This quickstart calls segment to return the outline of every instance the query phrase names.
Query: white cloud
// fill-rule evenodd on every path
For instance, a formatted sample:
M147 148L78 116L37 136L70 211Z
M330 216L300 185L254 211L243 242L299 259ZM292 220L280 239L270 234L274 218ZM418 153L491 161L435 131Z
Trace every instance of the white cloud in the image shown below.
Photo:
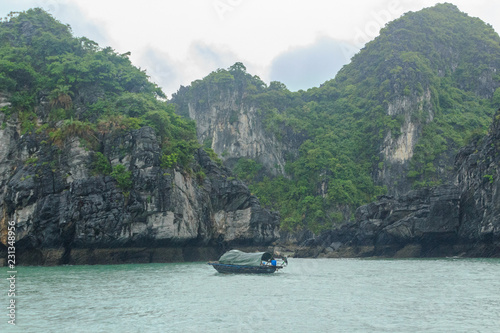
M226 68L236 61L243 62L250 73L258 75L266 82L281 76L285 84L292 87L298 79L306 83L323 81L314 66L306 68L302 75L297 69L288 76L278 68L288 62L300 61L303 65L319 57L331 76L338 63L338 57L334 59L334 64L328 64L324 54L330 52L320 46L318 41L325 40L342 42L344 46L355 45L354 50L375 37L382 26L409 11L416 11L440 2L433 0L352 0L348 1L300 0L144 0L140 1L132 0L113 1L109 0L1 0L0 5L0 17L13 10L17 11L39 6L48 10L60 21L71 25L75 35L88 37L103 46L110 46L121 53L132 51L131 60L137 66L147 70L148 74L170 95L181 85L188 85L192 80L201 78L219 67ZM500 28L496 15L500 12L500 3L488 0L453 0L460 9L493 25L498 33Z

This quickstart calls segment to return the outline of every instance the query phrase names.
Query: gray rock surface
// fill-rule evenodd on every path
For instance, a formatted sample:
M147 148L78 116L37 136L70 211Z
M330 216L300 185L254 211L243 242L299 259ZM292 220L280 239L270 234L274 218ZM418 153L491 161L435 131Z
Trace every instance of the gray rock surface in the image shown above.
M132 187L126 191L120 188L114 178L93 172L91 166L94 152L85 148L77 137L68 139L62 148L42 143L36 134L19 136L14 124L10 121L6 128L0 131L0 183L2 187L0 198L1 227L4 245L8 220L16 222L17 248L21 264L40 264L175 261L176 254L159 254L158 249L192 248L189 253L184 253L180 258L200 259L192 252L203 247L219 250L223 247L242 245L267 245L278 238L279 216L262 208L243 182L234 180L229 170L220 167L201 149L196 152L192 173L177 168L161 169L159 159L161 151L153 129L146 127L102 140L102 150L112 165L123 164L131 173ZM196 171L203 171L205 177L196 177Z
M396 196L382 196L376 201L358 208L353 222L343 225L339 229L327 232L318 237L309 239L303 243L304 247L296 251L298 256L354 257L363 256L419 257L452 256L500 257L500 173L498 167L500 163L500 109L487 136L464 148L457 154L455 162L455 179L452 184L410 191L406 195Z
M298 154L298 149L305 139L305 135L301 133L295 133L290 127L282 126L283 137L279 138L270 130L266 129L265 118L259 106L243 99L244 92L239 91L235 86L229 89L215 85L210 85L211 93L201 89L197 89L182 87L171 101L179 105L179 110L183 110L181 114L196 121L197 135L199 143L212 149L223 161L226 166L232 168L240 158L252 159L259 163L263 166L262 173L273 176L285 173L284 167L287 161L287 155L294 156Z

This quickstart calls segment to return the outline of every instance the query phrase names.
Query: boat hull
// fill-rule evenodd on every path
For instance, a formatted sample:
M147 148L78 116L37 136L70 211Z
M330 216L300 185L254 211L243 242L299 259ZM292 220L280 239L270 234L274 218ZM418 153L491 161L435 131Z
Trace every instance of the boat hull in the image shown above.
M277 266L253 266L233 265L229 264L211 263L207 263L216 269L220 273L233 273L256 274L271 274L281 267Z

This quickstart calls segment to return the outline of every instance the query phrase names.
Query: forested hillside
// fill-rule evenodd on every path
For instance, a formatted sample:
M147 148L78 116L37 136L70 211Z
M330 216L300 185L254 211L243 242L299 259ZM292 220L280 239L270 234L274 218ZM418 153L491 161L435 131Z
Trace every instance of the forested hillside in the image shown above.
M111 169L104 165L97 139L99 135L111 135L116 132L136 129L145 125L152 126L161 137L163 155L162 160L166 167L178 164L188 167L196 147L194 122L176 116L172 106L161 100L166 97L161 89L149 81L145 72L131 65L128 54L118 54L110 47L102 48L86 37L74 38L69 26L62 24L41 9L34 9L13 16L9 21L0 23L0 79L1 93L5 95L10 104L1 110L6 115L1 126L5 127L10 117L18 117L21 134L30 133L42 137L42 149L61 146L67 138L77 134L89 148L96 151L96 172L110 173Z
M307 229L317 232L351 219L356 208L384 193L399 195L415 188L438 185L451 181L454 157L460 147L485 133L500 102L500 38L490 25L459 11L453 4L440 4L415 13L411 12L387 25L376 39L369 43L331 80L318 87L292 93L280 82L272 82L268 86L258 78L246 72L244 65L239 63L227 69L220 69L186 87L182 87L172 99L181 114L197 120L199 142L214 149L239 176L249 182L251 190L269 207L280 211L282 229L287 230ZM259 128L265 129L265 134L258 137L251 136Z
M500 102L500 38L491 26L460 11L451 4L442 4L413 13L408 13L382 29L379 37L366 45L333 79L307 91L291 92L279 81L268 85L238 62L226 69L220 69L178 91L169 102L159 87L149 81L146 73L131 64L127 54L119 54L109 47L103 48L85 37L74 38L69 28L39 8L15 15L0 24L0 81L2 153L1 169L5 215L13 215L19 208L37 210L31 204L49 192L59 195L79 181L110 179L121 194L125 206L164 210L172 204L153 187L144 192L141 187L142 168L154 167L157 184L172 183L174 170L193 180L201 190L209 172L200 165L199 147L203 147L217 163L230 167L266 208L280 212L282 230L294 231L309 230L317 233L353 219L355 209L382 194L401 195L410 190L447 183L453 180L453 161L459 148L484 135ZM140 149L154 149L150 157L133 155ZM159 144L142 146L146 138ZM131 213L128 224L139 213ZM223 173L230 183L234 177ZM153 128L154 140L148 128Z
M34 9L12 15L9 20L0 22L0 215L0 258L7 257L7 239L12 240L10 225L15 224L16 264L36 265L182 261L215 259L227 245L267 245L278 238L279 217L264 209L241 181L235 180L229 170L219 166L212 151L205 152L197 142L194 122L176 114L159 87L150 82L145 72L132 65L127 54L119 54L109 47L103 48L85 37L74 38L70 28L40 9ZM0 259L0 266L6 263Z

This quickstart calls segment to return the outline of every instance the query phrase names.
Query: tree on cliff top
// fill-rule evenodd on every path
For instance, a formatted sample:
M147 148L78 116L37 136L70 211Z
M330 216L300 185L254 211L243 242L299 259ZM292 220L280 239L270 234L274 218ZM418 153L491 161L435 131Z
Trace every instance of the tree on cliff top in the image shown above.
M177 153L182 156L192 156L182 159L182 167L187 167L197 146L194 126L192 121L181 118L175 114L173 107L164 100L166 96L157 85L151 82L145 71L133 66L129 58L130 53L119 54L109 47L102 48L96 43L84 37L78 38L73 37L69 26L62 24L41 8L29 10L0 23L0 85L9 98L12 106L1 109L8 116L18 113L23 134L36 132L40 135L58 139L42 141L56 143L61 146L68 136L77 136L88 142L82 131L72 130L76 126L68 127L66 123L78 124L80 128L93 129L93 134L106 133L113 129L124 130L123 125L128 125L130 130L146 125L153 127L159 136L165 154ZM106 122L115 122L120 119L121 126L106 126ZM100 132L95 128L96 124L108 131ZM157 116L162 122L150 121Z

